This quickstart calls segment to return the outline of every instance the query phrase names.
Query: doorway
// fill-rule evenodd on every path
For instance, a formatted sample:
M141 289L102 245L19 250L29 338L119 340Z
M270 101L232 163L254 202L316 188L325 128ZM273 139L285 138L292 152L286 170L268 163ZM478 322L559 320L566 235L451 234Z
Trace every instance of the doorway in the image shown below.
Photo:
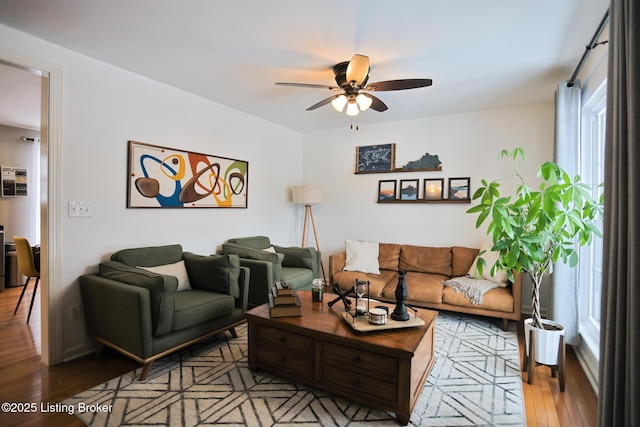
M60 114L61 70L58 66L14 52L2 50L0 54L0 62L41 76L40 135L40 174L33 177L40 182L39 201L39 221L41 253L40 266L41 279L39 288L40 314L41 362L48 366L62 362L62 315L59 301L61 296L60 263L51 262L59 257L59 227L58 203L50 203L59 199L59 188L55 188L59 181L60 161Z

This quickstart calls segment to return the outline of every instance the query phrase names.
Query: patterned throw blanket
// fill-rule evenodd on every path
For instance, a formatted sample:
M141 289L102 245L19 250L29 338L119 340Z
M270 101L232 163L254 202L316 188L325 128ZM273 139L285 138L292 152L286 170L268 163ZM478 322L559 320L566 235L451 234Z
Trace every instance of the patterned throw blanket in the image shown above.
M490 290L499 287L497 283L484 279L476 279L466 276L461 277L456 277L443 282L444 285L452 288L457 292L463 292L466 297L470 299L473 304L481 305L483 301L483 295Z

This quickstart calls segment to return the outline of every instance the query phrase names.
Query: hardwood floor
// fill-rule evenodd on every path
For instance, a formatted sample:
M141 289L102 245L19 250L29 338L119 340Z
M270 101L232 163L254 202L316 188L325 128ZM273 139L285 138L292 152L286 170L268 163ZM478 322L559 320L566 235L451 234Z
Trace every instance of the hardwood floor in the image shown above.
M29 325L26 321L33 283L31 282L17 314L13 313L22 288L8 288L0 294L0 403L6 402L36 404L36 413L8 413L0 410L0 426L44 426L51 427L84 426L77 418L66 413L41 412L41 405L53 405L82 391L137 368L138 364L110 350L105 350L99 359L89 356L51 367L42 366L40 359L40 313L38 300L35 304ZM597 398L580 365L574 352L568 347L566 367L566 392L560 393L557 378L550 377L550 369L540 366L535 369L534 383L530 386L526 381L526 372L522 373L527 426L596 426ZM520 352L523 353L524 339L520 330Z

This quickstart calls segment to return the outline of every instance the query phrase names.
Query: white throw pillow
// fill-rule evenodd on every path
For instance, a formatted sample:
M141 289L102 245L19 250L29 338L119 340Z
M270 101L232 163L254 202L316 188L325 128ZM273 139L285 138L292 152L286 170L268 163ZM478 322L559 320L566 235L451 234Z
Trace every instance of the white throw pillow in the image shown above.
M188 274L186 270L185 264L183 260L176 263L152 267L138 267L155 273L167 275L176 277L178 281L178 286L177 291L181 291L185 290L192 289L189 280Z
M271 253L277 253L274 247L272 246L269 247L264 249L263 250L263 251Z
M498 259L498 252L494 251L491 251L492 246L490 245L481 249L482 255L478 255L472 264L467 274L470 277L478 279L484 279L492 281L504 287L508 285L508 277L506 272L499 270L495 272L495 275L491 275L491 269ZM486 262L486 266L483 270L482 275L478 275L476 270L477 262L479 257L482 257Z
M346 252L346 257L344 271L357 271L365 273L380 274L378 257L379 255L379 243L375 242L366 242L345 240Z

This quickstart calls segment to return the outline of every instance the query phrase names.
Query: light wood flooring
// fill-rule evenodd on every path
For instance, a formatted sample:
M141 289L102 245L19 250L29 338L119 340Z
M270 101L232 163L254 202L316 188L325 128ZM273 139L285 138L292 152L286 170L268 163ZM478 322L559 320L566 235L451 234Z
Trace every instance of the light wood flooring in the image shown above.
M53 427L82 426L78 419L65 413L41 412L40 405L55 404L82 391L137 368L138 364L110 350L105 350L99 359L89 356L51 367L42 366L40 359L40 313L38 299L35 304L29 325L26 321L33 283L31 282L17 314L12 315L21 291L21 287L5 289L0 295L0 402L36 403L38 410L34 413L12 413L0 412L0 426L42 426ZM560 393L557 378L552 378L548 368L540 366L535 369L535 379L531 386L526 381L526 372L522 373L527 426L596 426L597 398L573 351L569 348L567 352L566 375L566 392ZM520 350L522 355L524 342L520 330Z

